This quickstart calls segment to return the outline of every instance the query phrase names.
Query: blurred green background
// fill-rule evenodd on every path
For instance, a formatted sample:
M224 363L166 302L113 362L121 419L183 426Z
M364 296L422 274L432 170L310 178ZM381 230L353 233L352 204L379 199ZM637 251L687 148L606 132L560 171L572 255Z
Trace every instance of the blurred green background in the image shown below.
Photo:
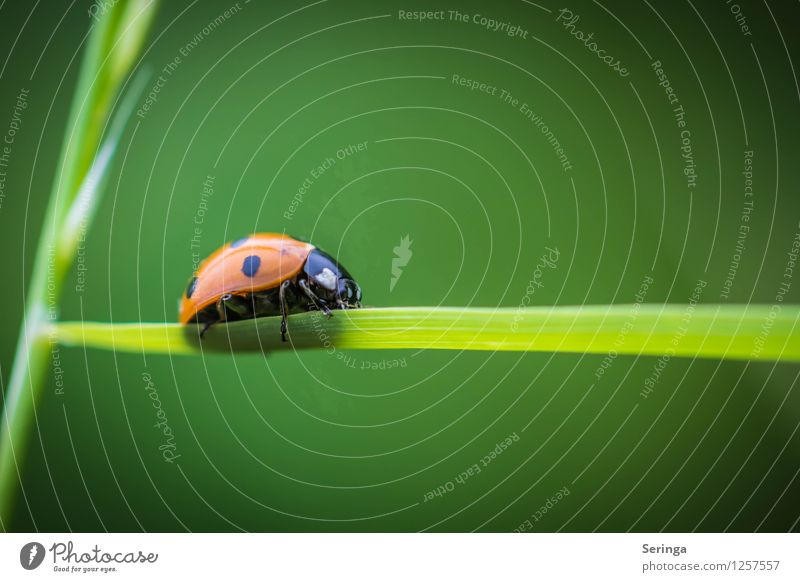
M499 306L633 303L648 276L647 302L687 303L701 281L701 303L775 303L785 283L783 301L798 303L800 286L786 271L800 226L798 154L798 5L741 3L738 16L726 2L573 2L568 8L548 2L368 2L330 0L311 2L163 2L142 62L158 92L129 124L104 203L87 238L81 279L76 267L66 285L61 318L122 322L175 320L178 297L199 260L224 242L254 231L287 231L336 255L361 283L367 305ZM13 526L15 530L74 531L474 531L785 531L799 528L798 365L546 354L346 351L171 358L62 348L41 406ZM64 132L92 4L87 2L12 3L1 5L0 132L14 131L0 204L0 243L4 250L3 333L0 337L0 379L7 381L32 259ZM407 263L391 288L394 250L407 235L412 242ZM624 76L600 60L594 48L622 62ZM409 21L408 11L438 11L440 19ZM752 152L752 196L745 192L746 152ZM174 439L161 434L153 393ZM655 68L662 68L678 102L671 102ZM685 127L679 127L674 108L683 106ZM23 88L26 107L13 116ZM558 261L539 263L555 249Z

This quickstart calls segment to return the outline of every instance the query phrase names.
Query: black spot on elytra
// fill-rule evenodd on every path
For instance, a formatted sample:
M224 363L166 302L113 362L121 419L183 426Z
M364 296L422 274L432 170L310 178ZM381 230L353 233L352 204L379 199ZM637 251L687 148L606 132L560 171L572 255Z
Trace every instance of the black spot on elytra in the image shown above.
M197 278L196 276L191 278L187 287L186 291L186 295L187 299L191 299L192 295L194 292L197 286L198 282L198 276Z
M234 241L230 244L230 248L236 248L243 245L245 243L249 240L249 237L245 237Z
M258 271L260 266L261 260L259 256L255 255L250 255L245 258L242 265L242 269L243 274L249 277L254 277Z

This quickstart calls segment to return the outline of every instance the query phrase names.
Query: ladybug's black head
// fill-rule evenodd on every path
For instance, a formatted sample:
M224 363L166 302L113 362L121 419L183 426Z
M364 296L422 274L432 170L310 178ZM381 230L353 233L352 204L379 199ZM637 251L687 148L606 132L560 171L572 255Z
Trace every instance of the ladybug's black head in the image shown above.
M338 283L337 294L339 300L350 308L360 308L362 295L360 287L352 278L340 278Z
M319 249L314 249L308 256L304 269L309 285L313 292L331 308L347 309L361 307L362 290L345 268L325 252Z

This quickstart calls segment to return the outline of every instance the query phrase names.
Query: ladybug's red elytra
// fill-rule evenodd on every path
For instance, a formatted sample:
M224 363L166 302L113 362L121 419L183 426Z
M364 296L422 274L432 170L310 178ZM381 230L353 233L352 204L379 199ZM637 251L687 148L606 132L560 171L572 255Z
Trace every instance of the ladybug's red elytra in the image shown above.
M196 323L202 325L201 336L214 323L277 315L281 315L281 337L286 342L287 318L291 312L319 310L331 317L331 310L361 308L361 289L346 269L325 252L309 243L302 242L286 235L274 233L257 233L225 245L213 253L202 263L194 276L190 279L180 304L179 321L185 324Z

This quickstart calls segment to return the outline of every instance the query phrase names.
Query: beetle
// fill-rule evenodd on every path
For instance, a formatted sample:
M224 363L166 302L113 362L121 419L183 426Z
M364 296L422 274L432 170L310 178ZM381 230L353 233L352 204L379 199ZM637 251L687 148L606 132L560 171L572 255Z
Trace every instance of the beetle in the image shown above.
M318 310L330 318L332 310L360 308L362 296L360 287L346 269L332 257L312 244L279 233L256 233L224 245L204 260L189 281L180 301L179 321L184 324L201 324L200 337L215 323L277 315L281 316L280 328L282 341L286 341L288 327L287 318L290 313Z

